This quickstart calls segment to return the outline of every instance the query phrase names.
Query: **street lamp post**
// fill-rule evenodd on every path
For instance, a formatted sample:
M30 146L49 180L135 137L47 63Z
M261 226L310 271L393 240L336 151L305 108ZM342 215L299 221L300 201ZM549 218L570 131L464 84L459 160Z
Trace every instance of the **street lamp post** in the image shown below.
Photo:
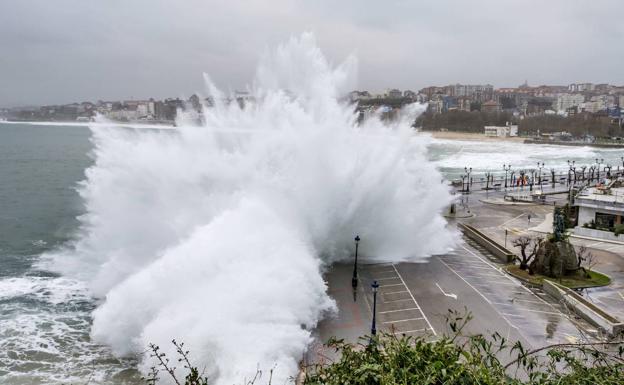
M503 168L505 172L505 176L504 187L507 188L507 174L511 169L511 165L509 164L507 165L503 164Z
M570 185L572 183L576 184L576 177L575 166L575 162L574 160L572 161L568 160L567 162L569 166L568 177L568 185ZM572 182L571 172L574 176L574 181Z
M466 190L467 193L470 193L470 175L472 171L472 168L465 167L464 169L466 173L467 177Z
M539 174L538 175L538 183L540 187L540 190L542 187L541 170L544 166L544 162L537 162L538 170Z
M551 175L551 181L552 187L554 190L555 186L555 183L556 173L554 168L552 168L550 169Z
M379 285L377 281L374 281L372 285L371 284L373 295L373 312L372 316L371 335L371 340L376 334L376 301Z
M599 182L600 178L600 167L603 162L604 164L604 159L601 158L601 159L596 158L595 160L598 165L597 172L597 182Z
M355 289L357 287L358 281L357 268L358 252L358 248L360 239L359 235L356 235L355 239L354 237L355 243L355 256L353 272L352 281L352 287Z

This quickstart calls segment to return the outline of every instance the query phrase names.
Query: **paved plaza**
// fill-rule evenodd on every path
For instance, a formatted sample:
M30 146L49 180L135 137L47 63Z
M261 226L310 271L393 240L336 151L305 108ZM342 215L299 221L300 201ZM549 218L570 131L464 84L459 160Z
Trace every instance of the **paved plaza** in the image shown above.
M432 341L450 332L447 320L450 311L470 312L473 318L464 332L469 334L497 332L513 341L519 340L527 347L534 348L554 343L593 341L605 339L601 332L574 314L539 289L529 287L504 272L498 260L480 246L463 237L455 250L446 254L433 256L426 263L361 263L358 267L359 284L355 292L351 286L352 264L333 265L326 275L330 295L336 300L338 312L321 322L316 332L316 344L306 359L317 362L335 358L335 353L324 348L322 343L334 336L356 344L361 336L370 335L373 301L371 283L376 280L380 285L377 297L377 330L397 335L420 336ZM503 245L506 229L508 246L511 250L511 240L518 236L539 234L534 229L545 224L553 210L553 202L563 203L566 195L549 196L546 205L496 205L483 203L483 199L502 197L504 193L476 191L464 197L458 208L477 215L461 220L471 224ZM596 269L613 277L613 284L605 288L591 289L584 292L587 298L614 311L617 316L624 318L624 245L571 237L573 245L589 247L599 260ZM365 344L368 340L362 339L360 343Z

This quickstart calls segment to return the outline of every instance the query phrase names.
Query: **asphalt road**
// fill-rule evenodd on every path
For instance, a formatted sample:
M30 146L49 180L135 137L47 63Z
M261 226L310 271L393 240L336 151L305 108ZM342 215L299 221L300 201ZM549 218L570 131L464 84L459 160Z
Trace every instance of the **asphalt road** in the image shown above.
M495 262L487 258L487 253L468 243L464 243L455 251L449 254L431 257L427 263L365 264L359 266L359 285L354 295L351 285L352 265L335 265L326 275L330 295L337 300L338 312L319 324L316 337L317 341L308 359L317 362L335 358L332 352L322 347L322 343L333 337L342 338L350 342L357 342L359 336L370 335L373 302L370 284L376 279L380 285L377 300L377 330L400 335L425 336L428 340L433 340L444 334L450 334L447 319L450 309L463 314L470 312L473 317L464 332L468 334L490 334L497 332L512 341L520 341L527 347L538 347L554 343L587 341L600 338L599 332L592 326L572 315L562 306L554 302L544 292L527 288L515 279L502 272Z

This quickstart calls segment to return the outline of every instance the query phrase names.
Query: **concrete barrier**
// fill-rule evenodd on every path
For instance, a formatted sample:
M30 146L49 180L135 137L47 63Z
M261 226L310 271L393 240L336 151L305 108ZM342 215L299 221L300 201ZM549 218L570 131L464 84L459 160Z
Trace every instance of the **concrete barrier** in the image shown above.
M543 280L542 290L558 300L562 301L579 316L587 321L591 324L603 330L608 334L612 336L618 335L624 331L624 323L589 301L577 293L570 289L548 280Z
M515 254L510 251L500 244L470 225L462 223L458 223L459 227L465 235L483 247L504 263L510 263L515 259Z
M606 241L618 242L620 243L624 242L624 236L618 236L611 232L578 226L574 228L574 235L583 237L587 237L608 240Z

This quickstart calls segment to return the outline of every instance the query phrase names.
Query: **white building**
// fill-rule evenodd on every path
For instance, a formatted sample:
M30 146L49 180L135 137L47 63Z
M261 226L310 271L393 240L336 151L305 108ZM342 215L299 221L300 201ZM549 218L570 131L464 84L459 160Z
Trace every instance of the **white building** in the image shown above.
M619 237L614 234L613 229L618 225L623 223L622 218L624 215L624 187L611 188L605 187L592 187L583 189L574 199L574 205L578 207L578 224L574 231L578 235L586 236L605 239L624 241L624 235Z
M559 113L564 113L569 109L573 107L579 107L584 103L585 99L582 94L558 94L553 106L555 110Z
M581 107L585 112L595 113L606 109L607 108L607 104L603 99L599 99L591 98L594 99L583 103Z
M594 91L595 87L595 85L591 83L573 83L568 86L568 90L572 92Z
M484 135L488 137L514 137L518 136L518 126L507 123L507 126L484 126Z

